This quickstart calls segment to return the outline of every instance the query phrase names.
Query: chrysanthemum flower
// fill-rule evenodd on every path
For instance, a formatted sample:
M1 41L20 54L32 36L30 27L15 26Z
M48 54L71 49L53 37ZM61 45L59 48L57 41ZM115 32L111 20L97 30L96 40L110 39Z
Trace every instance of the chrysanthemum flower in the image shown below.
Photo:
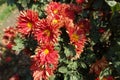
M38 28L36 28L34 32L36 32L34 34L38 42L43 43L55 43L56 42L59 35L59 29L56 27L51 25L47 20L44 19L40 21L40 24Z
M57 68L58 60L58 52L54 50L54 47L50 44L46 45L44 45L40 48L38 48L36 52L37 52L34 58L34 61L31 67L31 69L33 72L33 74L34 80L40 80L44 79L44 80L48 79L49 76L53 75L54 70Z
M43 65L45 61L46 62L49 64L57 64L58 56L58 52L54 50L54 46L51 44L45 44L47 45L42 45L42 48L38 49L37 49L36 53L37 51L36 60L38 57L38 61L40 58L40 62L42 66Z
M4 34L2 40L3 45L5 45L8 49L12 49L12 47L14 44L14 39L17 34L16 28L12 27L9 27L4 30Z
M9 40L11 40L15 37L17 33L16 28L12 27L9 27L4 29L4 33L3 40L5 38L9 38Z
M50 2L46 8L46 11L48 15L52 15L50 14L54 15L58 15L63 17L63 18L67 17L74 20L76 12L81 12L81 7L76 5L70 4L64 4L66 3L62 4L57 2Z
M39 25L37 24L39 21L38 13L31 10L27 10L22 12L21 11L19 18L18 16L18 21L17 28L19 32L25 35L26 35L33 30L35 30L33 29Z
M64 22L63 17L59 15L55 15L49 14L46 19L48 23L52 26L57 29L59 29L64 26Z
M62 4L61 6L61 10L60 15L64 16L62 17L67 17L73 20L74 20L75 16L75 12L69 4Z
M51 14L59 14L61 10L61 4L57 2L50 2L46 8L46 11L48 15Z
M66 17L65 19L64 17L64 25L67 30L70 31L72 30L72 27L73 29L75 25L73 21L73 20Z
M90 29L90 22L88 20L84 19L80 20L77 24L77 26L84 30L86 32L84 33L89 33Z
M77 55L76 53L77 58L78 57L80 57L78 56L82 53L84 46L84 45L86 41L86 37L83 29L82 29L78 27L75 27L70 29L69 28L68 33L70 38L70 42L74 45L75 45Z

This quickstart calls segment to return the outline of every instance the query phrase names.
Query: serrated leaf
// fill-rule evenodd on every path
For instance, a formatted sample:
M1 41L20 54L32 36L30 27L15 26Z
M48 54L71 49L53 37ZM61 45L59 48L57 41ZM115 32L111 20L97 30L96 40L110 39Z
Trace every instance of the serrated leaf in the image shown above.
M112 74L112 70L109 68L107 68L102 71L101 72L99 76L100 80L105 76L111 75Z
M24 40L18 37L16 37L14 41L16 45L15 46L14 45L12 49L18 52L22 50L23 48L24 50Z
M82 75L77 71L69 71L69 73L68 71L66 75L65 73L64 80L83 80L83 75Z
M57 70L62 73L67 73L68 71L67 67L61 67Z
M70 62L67 67L73 70L75 70L79 67L78 66L77 62Z
M75 49L73 45L68 45L64 47L64 52L67 57L72 56L74 56L76 54Z

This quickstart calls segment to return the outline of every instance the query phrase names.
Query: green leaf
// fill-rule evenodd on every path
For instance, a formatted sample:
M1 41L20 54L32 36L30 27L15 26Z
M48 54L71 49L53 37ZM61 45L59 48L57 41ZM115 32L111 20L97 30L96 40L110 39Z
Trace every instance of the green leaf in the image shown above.
M67 73L68 71L67 67L63 67L65 66L61 67L57 70L62 73Z
M55 80L55 75L53 75L49 77L49 80Z
M22 39L18 37L16 37L14 41L16 45L12 47L14 48L11 48L17 52L20 52L23 48L24 50L24 39Z
M67 74L64 76L64 80L70 80L70 75Z
M117 3L115 6L111 7L112 13L116 12L114 11L119 11L120 9L120 3Z
M73 75L74 76L70 76L70 80L79 80L77 76Z
M108 76L112 74L112 71L109 67L107 68L102 71L101 72L99 76L100 80L105 76Z
M79 67L78 66L77 62L70 62L67 67L73 70L75 70Z
M105 0L105 1L108 5L112 7L116 5L118 3L114 0Z
M18 4L19 2L24 8L27 7L27 4L30 3L30 0L18 0Z
M83 80L83 77L79 72L75 71L69 71L65 76L64 80Z
M64 52L67 57L72 56L74 56L76 54L74 46L69 44L70 45L65 46L64 48Z
M80 62L80 67L85 68L83 69L87 68L86 64L84 62Z

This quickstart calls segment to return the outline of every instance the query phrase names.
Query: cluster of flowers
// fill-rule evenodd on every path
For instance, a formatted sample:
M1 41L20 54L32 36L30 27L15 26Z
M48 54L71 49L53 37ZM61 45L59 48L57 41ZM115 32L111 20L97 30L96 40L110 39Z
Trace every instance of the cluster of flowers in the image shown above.
M40 19L37 12L30 10L23 11L21 12L19 18L18 16L18 21L16 27L11 27L5 30L5 34L3 38L3 42L6 44L9 49L12 49L12 45L13 47L15 44L13 38L19 33L24 37L26 36L33 35L35 40L37 40L38 46L36 50L35 49L35 53L34 57L32 54L32 64L31 69L33 72L33 74L34 80L37 80L48 79L49 76L52 75L57 68L59 57L58 51L54 49L54 45L58 42L58 38L62 33L60 29L63 28L65 28L70 40L70 44L74 45L75 47L76 54L77 58L79 57L83 50L86 40L86 33L88 33L90 28L90 26L89 21L85 19L81 19L75 22L76 16L76 14L81 13L82 8L81 7L80 5L70 4L61 3L55 2L50 2L45 9L47 16L46 18Z

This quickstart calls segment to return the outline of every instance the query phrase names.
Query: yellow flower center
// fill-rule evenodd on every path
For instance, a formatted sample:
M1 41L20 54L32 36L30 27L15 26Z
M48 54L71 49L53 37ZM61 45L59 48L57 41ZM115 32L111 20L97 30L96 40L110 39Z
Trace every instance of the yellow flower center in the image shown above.
M33 24L32 26L32 23L28 22L27 24L28 28L32 28Z
M73 41L78 41L79 39L79 35L75 34L73 34L72 37Z
M49 55L49 50L47 49L46 49L42 52L47 55L48 53Z
M56 14L58 13L58 10L54 10L53 13Z
M52 23L54 24L58 23L58 20L57 19L53 19Z
M44 33L46 36L50 36L50 31L49 30L45 30Z

